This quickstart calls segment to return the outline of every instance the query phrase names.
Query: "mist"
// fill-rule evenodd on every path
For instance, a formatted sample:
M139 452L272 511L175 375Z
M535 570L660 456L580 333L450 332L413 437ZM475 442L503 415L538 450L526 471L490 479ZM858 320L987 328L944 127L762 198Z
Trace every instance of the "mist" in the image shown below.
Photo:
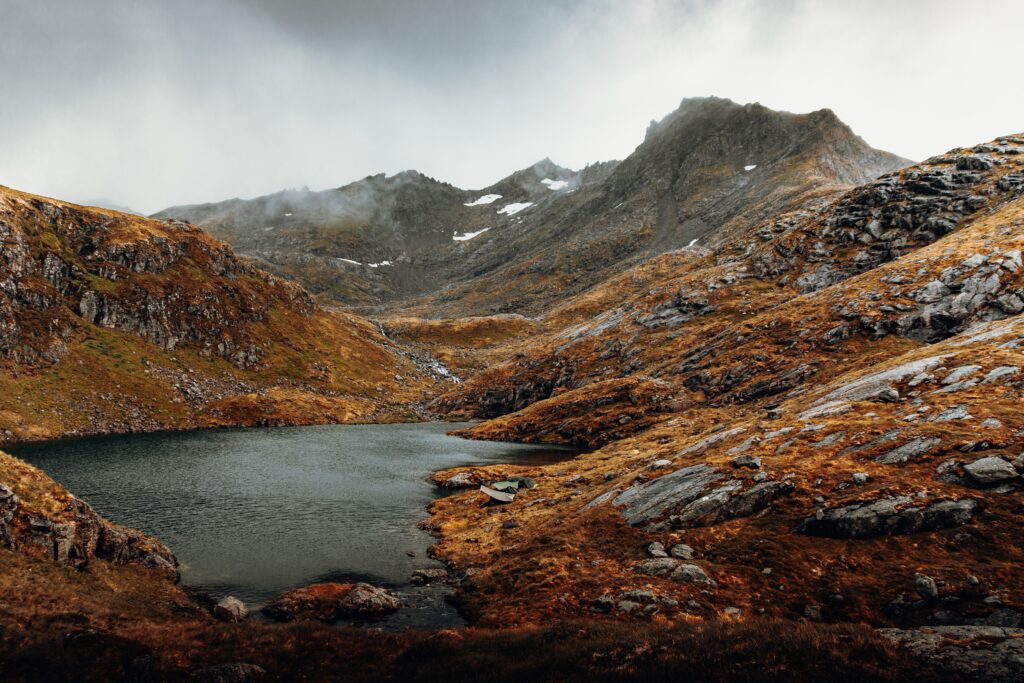
M333 3L318 0L122 1L0 0L0 184L75 201L105 200L148 214L172 205L260 195L294 187L331 188L377 172L415 170L468 189L479 188L545 157L575 169L593 161L625 157L641 142L647 123L672 111L684 96L715 95L799 113L829 107L872 145L916 160L1023 129L1024 93L1017 85L1023 3L950 1L826 3L806 0L669 2L665 0L531 2L409 1Z

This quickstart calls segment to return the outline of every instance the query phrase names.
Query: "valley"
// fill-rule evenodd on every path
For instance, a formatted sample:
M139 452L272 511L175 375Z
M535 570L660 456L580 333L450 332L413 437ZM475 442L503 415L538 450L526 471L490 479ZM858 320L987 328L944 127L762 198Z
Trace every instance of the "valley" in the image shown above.
M480 190L466 191L416 172L372 176L331 191L291 190L254 199L175 207L146 218L0 188L0 440L25 460L0 454L0 643L16 675L52 658L56 681L103 653L95 679L215 680L213 666L256 667L276 679L315 678L327 667L337 680L428 680L434 670L500 668L507 654L557 642L549 656L507 668L498 680L627 680L637 675L692 676L747 681L752 670L845 680L1017 680L1024 637L1024 556L1017 540L1024 487L1021 342L1024 338L1024 135L1012 134L914 162L869 147L829 110L797 115L717 98L693 98L650 128L632 156L574 171L545 160ZM447 620L419 619L407 580L421 561ZM256 573L251 585L190 577L204 556ZM234 594L287 624L223 616L213 603ZM492 504L479 485L525 481L508 504ZM425 631L372 634L378 612ZM306 567L282 580L253 589L281 566ZM217 480L251 486L234 499ZM192 544L207 523L207 545L193 556ZM120 475L118 457L145 463ZM589 653L584 669L559 669ZM98 471L78 461L92 452Z

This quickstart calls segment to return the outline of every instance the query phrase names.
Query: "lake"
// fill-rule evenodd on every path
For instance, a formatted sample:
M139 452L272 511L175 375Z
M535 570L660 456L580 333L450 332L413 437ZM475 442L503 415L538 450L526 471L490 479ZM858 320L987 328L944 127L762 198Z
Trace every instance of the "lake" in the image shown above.
M361 580L395 589L408 606L377 624L388 629L449 627L463 623L453 607L444 602L445 586L414 587L408 582L413 569L441 566L425 555L433 537L418 528L430 501L446 493L425 479L431 472L450 467L491 463L546 464L569 459L574 452L556 447L465 440L445 435L447 431L466 425L449 423L349 425L261 429L217 430L117 436L25 445L6 449L43 470L108 519L149 533L168 545L182 563L182 584L215 597L235 595L255 610L281 591L316 582Z

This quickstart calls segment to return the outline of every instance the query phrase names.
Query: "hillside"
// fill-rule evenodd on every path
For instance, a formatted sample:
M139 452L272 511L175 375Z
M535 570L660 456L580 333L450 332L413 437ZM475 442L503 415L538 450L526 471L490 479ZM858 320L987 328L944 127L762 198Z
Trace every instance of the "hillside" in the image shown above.
M539 484L503 508L478 508L479 494L465 493L435 502L432 523L442 538L436 553L474 575L460 592L463 607L485 624L532 623L574 616L683 620L712 615L765 615L821 621L862 621L881 626L1018 626L1024 611L1022 560L1014 535L1019 524L1024 426L1019 414L1024 270L1024 136L1011 136L936 157L843 193L820 210L778 216L712 249L686 249L665 254L559 306L538 320L533 339L517 342L512 360L482 372L439 399L438 408L492 418L466 433L477 438L573 442L597 449L569 463L543 468L496 467L440 472L434 478L443 483L457 473L474 482L527 474Z
M626 160L592 165L576 173L546 159L479 191L464 191L411 171L391 177L373 176L336 190L287 192L251 200L166 209L156 217L187 219L228 242L262 266L299 282L328 301L369 309L409 312L426 317L460 317L501 313L538 314L569 293L577 293L655 254L692 244L720 244L772 215L819 200L842 188L865 181L911 162L870 148L828 110L799 116L717 98L684 99L678 110L650 126L642 144Z
M267 274L238 259L229 247L190 225L92 209L0 188L0 272L0 440L24 440L99 433L214 426L338 422L415 416L415 405L436 382L432 375L382 337L377 326L355 316L325 312L297 285Z

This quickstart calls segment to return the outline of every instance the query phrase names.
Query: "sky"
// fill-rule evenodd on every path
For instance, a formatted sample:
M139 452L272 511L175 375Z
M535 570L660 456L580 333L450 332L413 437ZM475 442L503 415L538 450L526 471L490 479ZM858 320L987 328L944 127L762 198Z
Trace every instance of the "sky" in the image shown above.
M414 169L467 189L481 188L544 157L575 169L593 161L625 157L641 142L648 123L673 111L683 97L713 95L794 112L830 108L872 145L915 160L1024 129L1024 88L1020 88L1020 36L1024 23L1024 3L1017 0L833 0L366 0L0 0L0 184L71 201L103 201L149 213L177 204L256 196L287 188L333 188L368 175Z

